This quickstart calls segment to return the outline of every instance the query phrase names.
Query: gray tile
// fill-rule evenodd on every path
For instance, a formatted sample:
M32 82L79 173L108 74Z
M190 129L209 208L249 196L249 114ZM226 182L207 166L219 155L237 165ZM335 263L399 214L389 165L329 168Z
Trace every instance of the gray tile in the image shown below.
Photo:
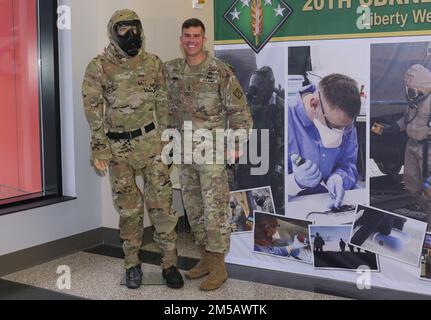
M87 253L79 253L6 276L4 279L37 287L64 293L90 299L109 300L237 300L254 300L289 300L293 299L310 300L336 300L341 299L337 297L268 285L230 279L219 290L207 293L199 290L199 285L202 280L190 281L186 280L184 288L180 290L173 290L163 286L146 286L136 290L129 290L125 287L120 285L123 275L123 261L120 259ZM60 275L57 272L57 268L64 265L70 267L71 273L71 290L59 290L57 286L57 280ZM161 272L158 266L143 264L143 270L149 272Z

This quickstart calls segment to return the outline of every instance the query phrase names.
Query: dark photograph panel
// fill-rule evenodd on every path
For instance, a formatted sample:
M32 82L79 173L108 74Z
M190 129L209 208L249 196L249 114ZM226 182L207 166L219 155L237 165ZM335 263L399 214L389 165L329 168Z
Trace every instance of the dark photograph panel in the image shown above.
M348 243L351 230L351 226L310 226L310 234L311 244L313 249L314 265L316 268L329 269L338 269L355 271L359 268L367 268L373 271L379 271L378 259L376 254L358 248Z

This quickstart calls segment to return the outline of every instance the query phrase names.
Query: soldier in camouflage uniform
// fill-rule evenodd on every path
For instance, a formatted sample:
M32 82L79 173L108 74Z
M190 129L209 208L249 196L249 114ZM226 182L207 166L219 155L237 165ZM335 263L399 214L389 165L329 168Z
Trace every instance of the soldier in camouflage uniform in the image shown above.
M145 52L143 47L144 35L139 17L132 10L122 10L114 13L108 25L109 45L105 52L91 61L87 68L83 84L83 97L86 116L92 130L91 151L91 160L97 171L103 175L109 167L109 172L114 205L120 216L120 236L124 240L123 247L125 255L126 286L134 290L141 285L142 278L141 263L138 255L143 241L143 230L144 202L147 207L151 221L155 228L154 239L161 247L163 275L169 287L178 288L183 287L183 280L176 267L177 262L176 233L177 216L172 207L172 187L167 166L162 163L160 154L162 148L160 134L167 127L169 115L164 67L160 59L155 55ZM141 191L137 186L135 178L141 174L144 180L144 200Z
M246 129L246 133L239 137L240 143L245 143L248 139L248 132L252 127L252 117L243 92L237 79L231 70L222 62L216 58L210 56L203 48L206 40L204 23L197 19L189 19L182 26L181 44L187 59L178 59L168 62L166 66L168 73L168 86L171 109L174 115L176 128L184 131L184 121L192 121L193 130L200 129L210 129L215 137L215 129L225 129L227 121L231 130ZM228 218L229 191L226 168L226 164L193 164L181 164L180 171L180 177L185 207L197 243L200 247L202 252L202 258L196 267L185 275L190 279L197 279L209 274L208 278L201 284L200 289L206 291L218 289L228 278L224 262L224 255L229 249L231 231Z

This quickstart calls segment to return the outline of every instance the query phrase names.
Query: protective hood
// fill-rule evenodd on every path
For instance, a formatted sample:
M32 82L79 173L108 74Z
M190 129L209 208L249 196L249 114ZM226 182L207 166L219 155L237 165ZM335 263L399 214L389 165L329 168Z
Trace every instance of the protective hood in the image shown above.
M431 71L419 64L415 64L409 68L405 75L405 86L408 88L413 88L422 91L426 95L431 94Z
M141 21L137 13L129 9L122 9L124 10L119 10L114 13L109 22L107 31L109 40L110 40L110 44L106 51L107 54L112 57L112 56L119 58L131 58L119 45L114 39L114 31L115 33L114 27L117 23L137 20ZM139 54L144 52L144 48L145 40L144 30L142 30L141 37L142 43L142 47Z

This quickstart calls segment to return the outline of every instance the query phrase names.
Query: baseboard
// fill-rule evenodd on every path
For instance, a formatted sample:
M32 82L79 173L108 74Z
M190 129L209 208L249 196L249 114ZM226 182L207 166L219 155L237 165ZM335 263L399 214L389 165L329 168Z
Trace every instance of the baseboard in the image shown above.
M72 236L22 250L1 256L0 257L0 277L16 272L65 256L93 247L103 244L103 228L99 228L93 230Z
M38 265L81 251L94 247L105 245L116 247L122 247L119 230L110 228L99 228L93 230L72 236L29 248L1 256L0 257L0 277L26 269ZM154 226L145 228L144 233L143 245L153 242ZM182 232L188 228L187 224L184 217L180 217L177 229L178 232Z

